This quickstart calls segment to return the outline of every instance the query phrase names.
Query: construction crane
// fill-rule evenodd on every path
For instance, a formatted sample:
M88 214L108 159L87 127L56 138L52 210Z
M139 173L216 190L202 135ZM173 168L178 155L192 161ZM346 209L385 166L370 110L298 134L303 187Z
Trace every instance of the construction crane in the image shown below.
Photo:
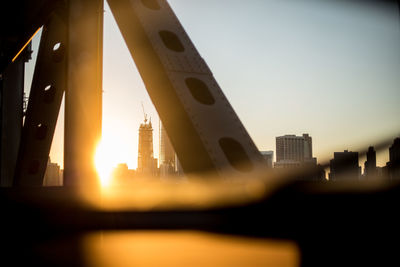
M144 117L144 119L145 125L147 122L147 114L145 112L144 106L142 101L141 103L142 109Z

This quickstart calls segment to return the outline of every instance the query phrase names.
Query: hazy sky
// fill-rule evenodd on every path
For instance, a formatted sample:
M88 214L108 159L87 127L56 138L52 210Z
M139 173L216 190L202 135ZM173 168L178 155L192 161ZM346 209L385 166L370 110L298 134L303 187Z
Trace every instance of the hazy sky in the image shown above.
M330 159L335 151L356 150L363 146L371 145L383 138L390 138L400 134L400 89L400 26L397 6L360 6L343 1L259 0L244 1L240 0L169 0L170 4L197 48L209 66L219 84L260 150L275 150L275 137L280 135L309 133L313 139L314 156L320 161ZM103 133L105 141L113 144L116 153L115 162L127 162L130 168L137 168L138 127L143 118L141 101L154 124L154 151L158 158L158 117L107 5L104 15L104 34ZM52 161L62 162L63 111L61 113L51 151ZM378 159L378 164L382 165L389 159L385 150ZM27 66L27 77L31 75L33 67ZM37 48L38 36L34 40L34 48Z

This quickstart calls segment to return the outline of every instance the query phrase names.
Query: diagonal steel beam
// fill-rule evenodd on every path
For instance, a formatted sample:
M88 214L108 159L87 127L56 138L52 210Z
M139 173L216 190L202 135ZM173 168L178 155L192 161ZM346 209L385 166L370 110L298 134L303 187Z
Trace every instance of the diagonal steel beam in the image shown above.
M65 14L65 8L59 7L52 15L47 23L44 25L33 79L32 83L27 112L23 128L13 185L18 186L42 186L44 174L46 169L51 145L59 111L62 99L63 93L66 87L67 55L66 47L67 39L67 26Z
M189 173L210 172L215 174L227 171L239 175L250 176L255 171L262 161L261 155L220 88L208 67L198 52L167 2L163 0L108 0L111 10L144 82L147 90L165 127L185 172Z

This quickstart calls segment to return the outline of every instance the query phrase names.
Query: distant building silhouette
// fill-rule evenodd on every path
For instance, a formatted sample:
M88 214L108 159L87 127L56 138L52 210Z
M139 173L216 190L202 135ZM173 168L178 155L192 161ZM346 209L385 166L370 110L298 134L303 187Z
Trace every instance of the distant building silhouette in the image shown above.
M44 177L43 182L43 186L61 186L63 185L62 176L61 169L60 171L60 166L56 163L52 163L49 156L47 166Z
M141 124L139 128L139 137L138 158L138 162L137 173L146 175L150 175L152 176L157 175L158 170L157 165L157 159L154 158L153 153L153 130L151 120L147 124L147 119L145 119L144 123Z
M306 165L315 166L316 164L316 158L313 158L312 153L312 138L308 134L304 134L301 136L287 135L276 137L276 159L275 168L285 168L298 167Z
M320 181L326 181L326 172L322 165L318 164L316 168L317 168L317 173L314 177L315 180Z
M391 146L390 145L389 152L389 162L387 162L386 167L386 171L390 180L400 180L400 138L396 138Z
M177 167L176 154L174 149L170 141L167 133L161 122L160 123L160 128L159 126L160 131L159 136L160 137L159 144L159 148L160 154L159 158L160 170L160 176L162 177L166 176L175 175L177 171Z
M268 168L272 168L273 166L273 158L274 152L272 151L260 151L260 152L264 159Z
M304 142L304 158L307 162L307 160L311 160L313 157L312 143L312 139L310 135L309 137L309 134L303 134Z
M374 177L377 175L376 156L376 151L375 153L374 147L370 146L368 149L366 156L367 158L364 165L364 174L365 178L369 178Z
M136 173L135 170L129 169L127 164L125 163L119 163L114 169L112 175L113 180L113 184L119 185L128 184L128 183L133 181Z
M333 181L336 180L358 180L360 176L361 172L361 168L358 162L359 157L358 152L350 152L344 149L344 152L334 152L334 158L330 162L330 169L329 180Z
M181 164L178 157L177 158L177 154L175 154L176 170L176 175L179 176L185 176L182 165Z

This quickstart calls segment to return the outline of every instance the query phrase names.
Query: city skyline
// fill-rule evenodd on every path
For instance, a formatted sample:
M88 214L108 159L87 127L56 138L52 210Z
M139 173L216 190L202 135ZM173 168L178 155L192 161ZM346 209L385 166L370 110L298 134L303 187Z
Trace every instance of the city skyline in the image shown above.
M230 4L171 0L169 2L202 55L257 146L259 150L273 150L275 136L290 133L309 132L314 138L315 156L321 161L328 161L334 151L352 150L357 151L385 138L397 136L400 128L397 116L400 112L396 100L400 99L398 72L400 62L396 44L399 40L397 8L389 9L384 8L373 11L367 8L331 8L330 4L317 3L311 6L308 2L295 3L290 1L280 3L253 1L245 5L230 0ZM144 102L150 116L157 122L158 117L148 97L141 80L108 8L106 6L104 41L104 95L103 140L114 144L109 149L115 152L115 163L127 162L130 168L136 168L137 140L135 136L142 117L140 102ZM53 160L62 166L62 120L59 120L50 155ZM382 167L388 160L388 154L385 150L377 154L377 164ZM158 129L155 128L154 151L158 156ZM27 66L27 78L33 68ZM200 18L207 14L207 24ZM34 40L35 53L39 35ZM223 33L224 38L213 38ZM349 27L343 28L343 23L347 23Z
M312 137L307 134L302 134L302 136L290 135L280 136L276 137L276 148L277 160L273 162L274 151L259 151L263 157L263 163L267 168L284 169L295 169L304 167L318 170L318 174L299 178L311 181L325 181L352 180L365 181L371 179L380 179L383 181L389 181L397 178L400 155L400 137L396 137L386 151L390 153L389 161L383 166L376 166L376 152L374 147L370 146L365 154L366 159L363 164L358 151L354 151L333 152L333 157L325 168L317 163L317 158L313 157ZM153 132L152 123L145 118L139 129L139 138L138 169L130 169L125 162L118 163L107 170L97 166L102 186L107 187L111 185L119 185L128 184L134 182L135 178L146 178L157 177L162 179L174 177L185 177L177 158L176 154L167 136L165 131L161 130L160 153L159 158L154 157L153 152ZM43 182L43 186L63 186L63 171L57 163L52 163L49 156Z

